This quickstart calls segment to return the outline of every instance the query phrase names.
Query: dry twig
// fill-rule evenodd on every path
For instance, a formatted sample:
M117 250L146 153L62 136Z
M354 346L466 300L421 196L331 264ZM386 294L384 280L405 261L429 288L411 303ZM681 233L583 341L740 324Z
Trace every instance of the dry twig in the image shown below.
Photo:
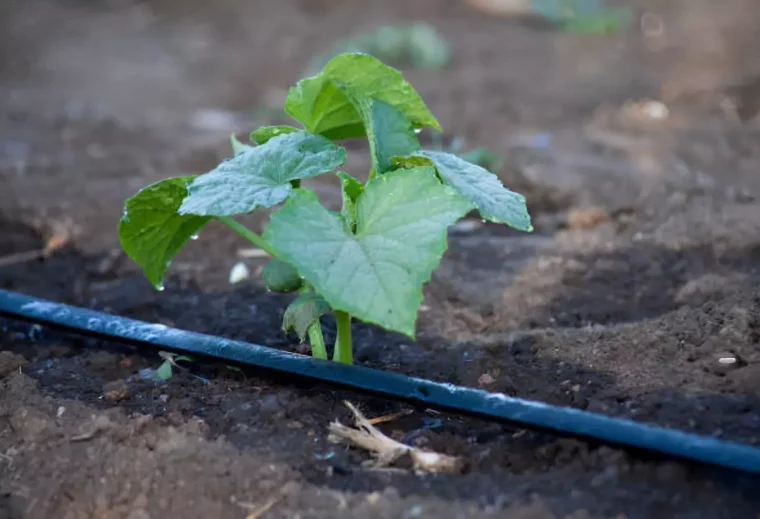
M410 409L387 415L380 416L367 420L370 424L375 425L383 423L387 423L401 418L410 415L413 411Z
M46 258L69 243L76 232L75 226L70 221L55 222L51 226L51 231L45 242L44 248L36 250L19 252L0 257L0 267L5 267L9 266Z
M460 472L463 464L460 458L450 456L405 445L387 436L380 431L368 420L350 402L345 402L346 406L353 412L357 429L352 428L335 421L329 425L329 440L336 443L346 442L369 451L374 455L375 461L368 464L376 468L386 467L392 464L404 456L410 456L415 471L419 473L453 473Z

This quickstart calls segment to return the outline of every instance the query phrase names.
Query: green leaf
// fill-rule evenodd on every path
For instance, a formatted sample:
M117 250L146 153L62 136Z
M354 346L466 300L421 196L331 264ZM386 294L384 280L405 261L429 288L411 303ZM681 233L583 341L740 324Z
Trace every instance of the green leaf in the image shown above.
M417 312L422 299L422 288L438 265L447 247L447 228L472 208L470 203L439 181L433 168L428 166L412 170L394 171L370 180L356 202L357 223L356 234L350 233L340 216L322 206L314 192L309 190L297 190L284 206L273 214L264 235L279 257L295 266L298 271L326 300L334 310L344 311L360 319L414 337Z
M297 128L287 125L279 125L277 126L269 126L261 127L251 133L250 137L252 141L259 145L263 145L273 138L282 135L302 131Z
M267 288L273 292L282 293L288 293L293 292L301 288L303 281L295 268L287 263L275 258L268 262L262 271L262 277Z
M208 216L229 216L249 213L257 207L271 207L285 200L291 192L291 181L311 177L331 171L345 161L345 149L334 144L324 137L301 131L275 137L263 145L252 148L223 162L213 171L197 177L188 187L189 195L179 208L179 213Z
M341 214L344 220L351 232L355 232L356 218L356 202L364 189L364 185L356 179L344 172L339 171L338 175L341 181L343 197L343 202Z
M525 199L522 195L509 190L503 186L498 176L481 167L450 153L431 151L422 151L421 156L429 158L435 166L443 181L473 203L483 218L492 221L506 224L516 229L529 232L533 230Z
M367 135L362 116L346 94L348 92L379 100L394 107L406 116L417 129L429 126L441 131L440 124L431 113L419 95L398 70L388 66L375 57L359 53L345 53L337 56L327 63L320 74L300 81L289 90L285 106L286 112L299 121L311 132L322 135L334 140L363 137Z
M307 335L309 327L317 321L322 316L330 312L330 307L323 297L313 292L307 292L299 295L287 308L283 317L282 328L286 333L295 332L299 338L303 343Z
M159 367L156 371L156 375L163 380L167 380L171 378L173 374L172 365L170 361L166 360Z
M243 143L237 139L236 135L234 133L230 135L231 144L233 151L233 155L237 155L248 150L253 148L253 146Z
M195 235L210 219L209 217L178 214L178 209L187 195L187 184L196 177L187 176L166 179L145 187L126 201L124 213L118 228L118 232L122 247L128 256L142 268L147 278L156 288L161 289L164 276L171 261L185 243Z
M377 174L381 174L391 169L392 165L391 159L396 156L407 156L419 151L421 147L411 122L403 113L387 103L361 95L349 93L348 97L352 100L362 116L369 141L372 160L372 171Z
M392 162L395 167L398 167L408 169L419 167L429 167L434 166L433 161L427 157L419 155L412 155L410 156L401 156L392 158Z

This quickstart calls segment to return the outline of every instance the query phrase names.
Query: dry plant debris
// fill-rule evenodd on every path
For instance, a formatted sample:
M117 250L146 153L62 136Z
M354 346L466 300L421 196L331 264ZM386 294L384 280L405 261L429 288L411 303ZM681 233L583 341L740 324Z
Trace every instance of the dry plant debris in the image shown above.
M344 402L354 415L356 428L349 427L342 424L337 420L330 424L328 440L335 443L347 443L366 450L372 453L375 459L364 464L376 468L385 468L406 456L411 459L414 471L419 474L426 473L456 473L461 472L463 465L463 459L406 445L390 438L377 429L355 406L348 402Z

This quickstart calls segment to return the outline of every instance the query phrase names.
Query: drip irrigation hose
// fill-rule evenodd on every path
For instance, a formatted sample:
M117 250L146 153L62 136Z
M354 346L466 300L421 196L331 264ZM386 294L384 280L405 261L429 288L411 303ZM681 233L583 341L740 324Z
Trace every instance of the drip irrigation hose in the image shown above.
M432 381L374 369L322 360L249 343L181 330L36 298L0 289L0 316L40 324L78 334L180 353L203 356L307 378L366 393L494 421L504 422L602 442L626 448L642 449L675 457L760 475L760 449L749 446L639 423L570 408L558 407L481 390Z

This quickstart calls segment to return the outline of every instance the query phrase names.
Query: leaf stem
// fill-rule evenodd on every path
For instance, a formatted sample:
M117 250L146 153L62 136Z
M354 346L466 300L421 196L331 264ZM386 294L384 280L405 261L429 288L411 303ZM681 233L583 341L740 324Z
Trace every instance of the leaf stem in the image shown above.
M311 345L312 357L325 360L328 358L326 348L324 337L322 331L320 320L318 318L308 329L309 340Z
M218 220L237 232L252 243L268 253L270 256L275 257L274 252L268 242L262 237L230 217L226 216L217 217Z
M333 361L349 364L353 364L352 345L351 322L351 317L348 313L340 311L335 311L337 327L337 336L333 358Z

